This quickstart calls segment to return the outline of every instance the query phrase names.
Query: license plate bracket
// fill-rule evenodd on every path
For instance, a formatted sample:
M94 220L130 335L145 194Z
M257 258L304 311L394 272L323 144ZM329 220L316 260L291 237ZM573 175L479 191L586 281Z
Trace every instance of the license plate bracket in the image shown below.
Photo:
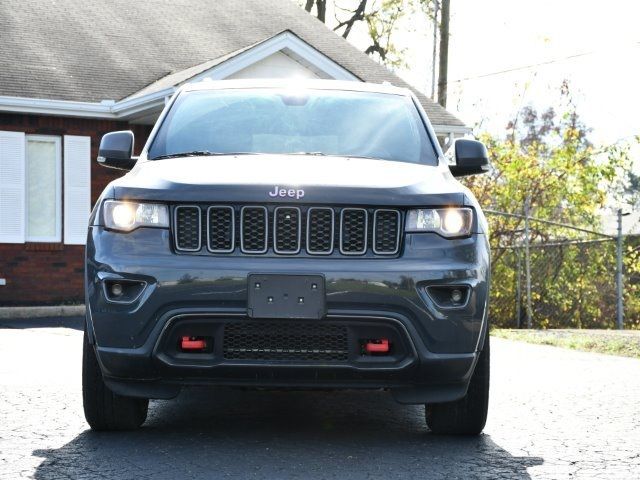
M290 319L319 319L324 317L326 313L325 280L322 275L268 274L250 274L248 278L248 303L247 308L249 317L269 319L275 318Z

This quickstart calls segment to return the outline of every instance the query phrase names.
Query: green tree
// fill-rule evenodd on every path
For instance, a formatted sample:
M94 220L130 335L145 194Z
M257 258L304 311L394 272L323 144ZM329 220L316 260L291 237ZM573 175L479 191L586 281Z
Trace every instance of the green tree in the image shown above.
M628 145L616 144L597 148L588 141L589 130L584 124L570 99L569 93L563 91L562 97L567 108L559 116L551 107L540 114L534 107L526 107L507 126L507 133L502 137L485 134L478 135L485 143L490 153L493 169L491 174L467 178L466 183L484 207L505 212L522 213L526 198L530 198L532 215L571 224L590 227L597 230L601 229L601 212L612 201L631 201L626 194L631 178L631 162ZM524 226L521 220L508 220L506 232L498 225L494 232L495 240L504 244L510 243L513 231ZM545 232L533 229L533 240L545 239Z
M504 137L480 134L490 153L493 169L491 174L467 178L466 184L473 191L484 208L522 215L526 198L530 199L532 216L598 231L602 229L602 213L612 204L634 204L637 193L630 189L633 182L628 144L616 144L596 148L589 140L589 130L582 121L571 99L567 83L562 86L563 112L557 115L553 108L541 112L526 106L508 126ZM577 230L531 221L531 241L532 297L534 313L534 324L539 327L612 327L615 317L614 274L615 268L615 245L613 241L592 241L601 239ZM494 320L507 326L514 326L518 255L522 263L522 250L523 238L524 219L489 214L493 260L492 307ZM627 283L627 310L638 325L640 310L640 299L630 293L638 291L638 284ZM639 251L629 250L625 258L627 277L640 270Z

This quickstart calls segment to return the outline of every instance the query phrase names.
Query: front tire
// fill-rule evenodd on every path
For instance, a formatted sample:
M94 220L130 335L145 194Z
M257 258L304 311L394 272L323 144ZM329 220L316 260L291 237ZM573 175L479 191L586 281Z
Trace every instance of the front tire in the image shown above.
M467 393L462 399L452 402L429 404L425 406L427 427L435 434L462 435L480 435L486 423L488 409L489 395L490 361L490 350L489 333L487 329L482 351L471 379Z
M91 429L101 431L115 431L136 429L141 426L147 417L148 405L148 399L144 399L121 396L114 393L108 388L104 382L93 345L89 343L87 334L85 330L83 342L83 358L82 381L83 402L85 418Z

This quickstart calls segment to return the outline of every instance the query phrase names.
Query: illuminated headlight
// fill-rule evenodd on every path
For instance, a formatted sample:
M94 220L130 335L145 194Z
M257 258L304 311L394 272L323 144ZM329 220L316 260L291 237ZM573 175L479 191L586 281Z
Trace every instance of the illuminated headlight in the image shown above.
M470 235L473 222L473 211L468 208L446 208L442 209L417 209L408 211L405 230L408 232L434 232L446 237L460 237Z
M128 232L140 227L157 227L168 228L169 224L169 218L168 207L161 204L139 203L109 200L104 203L104 214L105 226L110 229Z

